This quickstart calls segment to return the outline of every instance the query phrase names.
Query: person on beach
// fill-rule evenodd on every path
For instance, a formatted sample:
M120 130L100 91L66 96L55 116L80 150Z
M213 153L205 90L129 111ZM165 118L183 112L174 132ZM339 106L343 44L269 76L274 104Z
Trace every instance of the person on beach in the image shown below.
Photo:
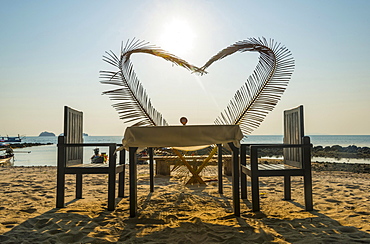
M94 150L93 148L94 154L91 158L91 163L104 163L105 161L105 157L99 154L99 148L95 148Z

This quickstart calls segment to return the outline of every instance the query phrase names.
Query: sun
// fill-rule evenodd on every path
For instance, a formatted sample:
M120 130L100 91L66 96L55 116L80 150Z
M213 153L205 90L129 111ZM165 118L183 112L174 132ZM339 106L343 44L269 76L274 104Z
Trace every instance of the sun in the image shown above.
M163 32L160 37L161 47L165 50L175 55L180 56L189 53L193 47L193 43L196 36L194 31L190 24L186 21L181 19L173 19L166 23L164 27Z

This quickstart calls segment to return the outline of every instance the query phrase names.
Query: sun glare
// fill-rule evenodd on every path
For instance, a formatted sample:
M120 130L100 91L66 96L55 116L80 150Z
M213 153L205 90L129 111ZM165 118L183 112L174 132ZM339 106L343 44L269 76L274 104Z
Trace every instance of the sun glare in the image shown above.
M193 46L193 42L195 38L195 34L192 28L186 20L175 19L165 24L163 32L160 39L162 44L161 47L167 51L175 55L179 56L187 54L191 50Z

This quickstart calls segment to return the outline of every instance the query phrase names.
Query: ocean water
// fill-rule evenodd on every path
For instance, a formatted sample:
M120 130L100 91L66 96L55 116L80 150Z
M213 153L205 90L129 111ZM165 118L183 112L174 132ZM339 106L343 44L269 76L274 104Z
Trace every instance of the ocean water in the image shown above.
M28 137L22 138L22 142L27 143L54 143L51 145L46 145L29 147L25 148L15 149L14 166L57 166L57 137L43 136L45 137L39 137ZM89 143L115 143L119 144L122 143L122 137L118 136L84 136L84 142ZM90 163L90 158L93 154L93 149L96 147L84 147L84 163ZM108 153L108 147L99 147L100 153L104 152Z
M57 149L56 145L57 141L57 137L25 137L21 142L38 143L53 143L53 145L49 145L37 146L19 149L15 149L16 154L15 155L14 166L56 166L57 156ZM370 135L343 135L345 136L337 135L311 135L311 141L314 146L330 146L337 145L344 146L355 145L361 147L370 147ZM256 136L249 136L243 139L241 143L282 143L283 136L277 135L266 135L260 136L254 135ZM84 142L89 143L97 142L98 143L107 143L112 142L117 144L121 143L122 137L120 136L84 136ZM328 162L353 163L363 163L370 164L370 159L348 159L344 158L340 159L328 158L313 158L313 161ZM84 159L87 164L90 158L93 154L93 147L84 147ZM108 152L107 148L100 147L100 152Z

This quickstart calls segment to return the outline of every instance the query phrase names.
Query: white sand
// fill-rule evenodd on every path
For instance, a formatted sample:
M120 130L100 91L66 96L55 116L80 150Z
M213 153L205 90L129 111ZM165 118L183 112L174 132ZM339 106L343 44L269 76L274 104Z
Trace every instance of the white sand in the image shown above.
M241 218L234 217L232 213L231 188L231 177L224 177L224 195L218 194L217 182L210 182L205 186L185 186L181 177L155 177L155 193L149 193L149 183L148 166L139 166L138 199L139 214L137 218L129 218L129 205L127 197L120 200L116 210L112 212L106 211L107 185L107 177L103 175L84 175L83 199L74 201L74 183L72 175L67 177L66 202L70 202L65 209L55 209L56 167L29 167L0 168L0 243L188 243L330 243L370 243L370 174L360 174L344 172L313 172L314 212L304 212L303 190L301 177L292 177L293 201L283 201L283 179L279 177L262 179L261 188L261 212L255 213L251 211L251 204L247 201L241 201ZM204 179L216 179L216 167L211 165ZM128 197L128 184L124 193Z

